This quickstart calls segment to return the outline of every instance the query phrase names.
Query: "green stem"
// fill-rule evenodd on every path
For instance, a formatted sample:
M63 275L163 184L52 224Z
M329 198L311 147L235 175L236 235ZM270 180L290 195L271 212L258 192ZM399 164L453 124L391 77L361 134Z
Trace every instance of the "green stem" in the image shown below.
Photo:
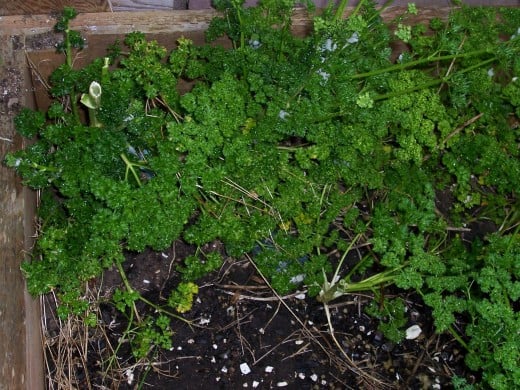
M32 162L31 165L31 167L40 171L45 172L59 172L60 170L54 167L42 165L37 163Z
M392 284L395 278L395 272L402 267L398 268L379 273L371 276L358 282L352 283L345 282L341 283L341 281L333 285L326 291L322 294L316 297L317 300L323 303L327 303L345 294L368 291L372 291L376 287L389 283Z
M188 320L157 305L143 297L140 293L134 290L130 283L122 266L120 262L116 262L116 266L120 275L126 290L130 293L136 292L138 295L138 299L153 308L157 312L165 314L171 317L182 321L190 325L191 325L191 321Z
M156 312L165 314L171 317L182 321L186 323L191 326L192 322L180 316L165 309L160 306L157 305L143 297L143 296L139 295L139 300L140 300L148 305L153 308Z
M382 12L391 5L393 4L394 0L387 0L378 10L378 12L369 19L368 20L369 23L376 17L381 15Z
M450 76L448 76L423 84L407 89L393 92L376 96L372 99L375 101L382 100L408 94L416 91L421 90L437 85L442 84L455 74L458 75L463 74L482 67L482 66L495 62L496 58L490 58L479 63L459 71Z
M407 89L374 96L372 99L375 101L383 100L408 94L438 85L443 83L454 76L466 73L494 62L497 58L493 57L461 70L446 77L441 78ZM383 69L352 76L351 79L358 79L363 77L367 77L384 73L389 71L402 70L407 68L400 65L396 65ZM345 116L345 111L337 111L339 112L331 113L315 120L311 123L318 123L330 120L334 118ZM425 63L434 60L456 58L458 57L455 55L451 56L442 56L435 59L413 61L414 65L421 63ZM404 65L408 65L412 63L402 64ZM474 55L479 52L473 52Z
M383 100L399 96L405 95L421 90L426 89L433 86L438 85L446 81L445 79L438 79L427 83L403 90L391 92L386 94L376 95L378 96L373 97L373 100L376 101Z
M352 13L351 16L353 16L357 14L366 1L367 0L360 0L356 7Z
M448 330L450 333L460 345L461 345L469 352L473 352L471 348L468 345L455 330L450 324Z
M352 249L354 245L359 239L362 236L359 232L350 243L346 250L344 252L343 256L342 256L338 265L336 268L334 275L332 279L332 284L336 280L339 274L340 269L347 255Z
M120 341L108 360L108 365L105 370L105 373L108 373L113 364L117 359L117 355L124 341ZM131 330L131 328L133 324L133 318L134 314L132 310L130 313L130 318L128 319L128 323L126 328L123 332L123 337L121 337L121 340L126 339L125 335L129 334Z
M486 53L489 51L486 49L482 49L460 54L447 55L434 57L430 57L424 58L409 62L400 64L396 64L388 67L354 75L349 78L353 80L365 78L389 72L402 70L416 66L433 62L440 61L456 59L461 58L466 58L481 55ZM493 62L494 60L497 58L493 58Z
M130 161L124 153L121 153L120 156L126 165L127 169L126 168L125 181L127 181L128 177L128 171L131 171L139 187L143 187L140 179L139 176L134 168L135 164Z
M97 114L96 109L88 108L90 124L91 127L103 127L102 123L97 119Z
M65 45L66 63L68 67L71 72L73 71L73 59L72 54L73 50L72 45L70 39L70 28L67 27L64 33ZM71 108L73 115L77 122L81 121L80 120L79 109L77 104L77 100L78 96L74 88L73 88L70 94L70 100Z
M354 265L354 266L350 271L343 279L347 281L350 281L350 279L354 274L357 270L359 268L363 265L370 256L368 255L367 255Z
M347 0L341 0L341 1L336 10L333 21L338 21L342 19L344 13L349 1ZM364 1L360 1L361 4Z
M369 277L358 282L348 284L345 286L341 286L341 290L344 294L356 292L369 291L373 290L375 287L380 286L388 282L392 282L395 278L395 273L398 269L393 269L388 271L378 273Z
M245 41L243 21L241 13L242 9L240 5L239 5L234 2L232 2L234 9L235 9L240 28L240 48L244 48L245 46Z
M132 288L132 287L120 262L115 262L117 268L122 280L126 290L130 293L137 293L140 297L140 294ZM135 301L132 302L131 316L132 320L134 312L138 322L140 322L141 321L139 315L139 314L135 305ZM129 325L132 324L133 321L131 321L129 321Z
M130 283L122 266L120 262L115 262L116 266L127 291L131 293L131 292L135 292L134 291Z

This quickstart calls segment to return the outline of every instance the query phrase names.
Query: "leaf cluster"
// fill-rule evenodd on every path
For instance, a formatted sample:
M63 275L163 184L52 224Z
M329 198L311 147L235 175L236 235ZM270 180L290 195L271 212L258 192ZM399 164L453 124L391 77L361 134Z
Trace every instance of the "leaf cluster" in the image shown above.
M98 59L79 71L66 62L50 77L56 102L46 114L24 110L15 120L20 135L37 138L35 143L6 157L7 164L18 171L26 185L42 191L39 238L33 254L36 261L22 265L32 294L55 290L76 314L84 309L79 285L124 261L124 251L162 250L179 238L200 249L178 268L185 283L172 293L168 303L181 312L190 308L196 285L190 283L221 265L221 255L200 250L206 244L220 239L228 255L238 257L248 253L281 294L306 285L310 295L318 295L327 275L338 264L329 254L348 250L355 235L367 250L344 279L343 288L354 292L353 281L366 277L363 288L374 289L376 281L419 293L432 309L437 331L451 331L461 313L472 319L465 330L469 343L454 333L468 349L468 367L485 371L484 379L495 388L520 385L513 346L518 344L518 316L512 308L518 299L518 185L520 181L519 128L520 13L508 9L463 7L453 11L446 21L432 20L429 26L406 26L402 17L396 35L371 1L362 1L349 17L341 18L345 1L313 18L313 32L302 38L291 33L291 1L261 1L258 7L245 8L240 0L214 2L223 14L212 22L207 31L208 40L228 39L230 48L212 44L197 46L184 37L171 53L139 32L131 33L110 59ZM139 356L152 345L165 345L166 325L149 320L136 343ZM99 83L100 103L83 122L76 106L80 94L88 94L91 82ZM402 304L395 302L373 315L391 319L387 329L398 339ZM121 311L130 310L137 297L128 289L114 298ZM480 222L493 225L493 235L472 232ZM194 86L188 92L180 92L180 82ZM66 42L75 37L65 28ZM395 54L396 43L405 49ZM488 333L500 327L500 334Z

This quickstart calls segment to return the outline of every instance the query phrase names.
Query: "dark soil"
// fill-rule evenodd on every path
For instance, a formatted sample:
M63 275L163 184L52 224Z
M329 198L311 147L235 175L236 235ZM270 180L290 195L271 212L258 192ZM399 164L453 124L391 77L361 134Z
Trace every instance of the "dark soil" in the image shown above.
M152 365L133 359L128 342L121 342L116 364L107 369L110 356L120 340L127 321L109 304L101 304L99 309L100 325L85 333L87 347L69 354L74 356L72 368L76 383L68 385L83 389L237 389L246 388L267 389L276 388L299 389L451 389L451 378L455 375L466 377L470 382L475 380L463 365L464 352L449 334L435 335L430 312L415 295L405 296L407 326L419 325L422 331L418 338L397 343L387 341L378 329L378 322L365 314L365 308L374 298L369 295L351 295L333 302L330 306L334 334L345 355L336 346L330 334L323 306L302 291L283 297L276 296L259 274L249 260L234 261L228 260L221 269L199 282L200 290L192 310L183 316L192 322L192 327L181 321L172 321L174 347L169 351L162 350L156 353ZM193 253L192 248L178 242L170 250L162 253L149 252L129 257L125 265L130 284L150 300L163 303L180 278L175 267L188 255ZM106 271L100 288L96 292L98 297L108 296L121 282L116 271ZM53 374L57 369L51 361L49 372L49 388L64 388ZM46 352L49 360L56 356L63 343L50 342ZM50 341L59 331L47 318L47 334Z

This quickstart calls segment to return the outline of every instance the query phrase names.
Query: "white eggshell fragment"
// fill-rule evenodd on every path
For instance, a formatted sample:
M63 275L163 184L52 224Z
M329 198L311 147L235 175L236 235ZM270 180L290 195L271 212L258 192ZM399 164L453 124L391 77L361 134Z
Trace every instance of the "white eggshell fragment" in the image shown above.
M413 325L406 329L406 339L411 340L416 339L422 333L422 329L417 325Z
M242 374L245 375L249 374L251 371L251 370L247 363L243 363L241 364L240 365L240 369Z

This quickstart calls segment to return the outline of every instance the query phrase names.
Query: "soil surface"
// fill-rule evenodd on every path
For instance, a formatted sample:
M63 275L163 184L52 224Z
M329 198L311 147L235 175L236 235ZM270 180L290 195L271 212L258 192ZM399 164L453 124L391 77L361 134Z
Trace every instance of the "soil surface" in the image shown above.
M375 299L369 295L350 295L334 301L329 306L336 344L332 338L323 306L301 290L285 297L277 296L260 275L250 260L228 261L221 268L199 281L200 290L192 309L183 316L193 324L172 320L173 349L157 351L151 365L133 358L127 341L121 339L127 320L110 305L102 304L97 308L98 325L84 330L83 324L58 321L53 313L53 300L47 297L45 324L49 388L108 389L317 389L451 389L451 378L456 375L475 381L473 375L465 370L463 350L451 336L435 334L430 312L415 295L404 296L407 326L419 325L421 332L417 338L394 343L386 339L378 329L378 321L365 314L365 307ZM124 266L131 285L151 301L164 303L170 291L180 280L175 269L179 262L193 252L193 248L178 242L168 252L149 252L129 257ZM109 297L121 281L116 271L108 270L100 281L88 289L97 298ZM110 360L119 344L117 359ZM396 291L384 291L389 296Z

